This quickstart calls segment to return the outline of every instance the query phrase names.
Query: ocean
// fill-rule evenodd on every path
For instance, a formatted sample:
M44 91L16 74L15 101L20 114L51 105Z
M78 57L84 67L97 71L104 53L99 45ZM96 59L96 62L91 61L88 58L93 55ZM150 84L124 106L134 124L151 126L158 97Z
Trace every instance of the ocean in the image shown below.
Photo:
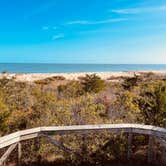
M23 63L18 64L16 63L0 63L0 72L19 73L68 73L75 72L73 73L82 72L103 72L122 71L149 71L156 70L154 71L162 70L166 70L166 64L41 64L27 63L29 64Z

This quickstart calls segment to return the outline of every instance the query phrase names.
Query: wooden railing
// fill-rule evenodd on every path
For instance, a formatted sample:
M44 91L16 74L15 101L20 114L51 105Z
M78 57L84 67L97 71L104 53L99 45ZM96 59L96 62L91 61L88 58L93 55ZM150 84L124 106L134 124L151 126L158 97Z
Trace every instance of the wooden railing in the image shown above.
M0 149L4 148L9 147L8 149L0 159L0 165L2 165L6 160L9 156L12 151L17 147L18 147L18 156L19 162L20 164L21 156L21 142L24 141L38 137L44 137L51 143L56 146L57 146L65 151L70 152L70 149L64 146L64 145L50 137L53 135L57 135L70 134L77 133L81 134L96 133L106 131L112 133L128 133L128 152L127 156L129 160L132 155L132 138L134 133L136 134L140 134L149 135L148 152L148 162L152 162L152 153L153 143L154 139L158 141L160 145L166 149L166 129L164 128L157 127L153 126L136 124L102 124L100 125L81 125L69 126L47 127L40 127L26 130L20 131L1 137L0 138Z

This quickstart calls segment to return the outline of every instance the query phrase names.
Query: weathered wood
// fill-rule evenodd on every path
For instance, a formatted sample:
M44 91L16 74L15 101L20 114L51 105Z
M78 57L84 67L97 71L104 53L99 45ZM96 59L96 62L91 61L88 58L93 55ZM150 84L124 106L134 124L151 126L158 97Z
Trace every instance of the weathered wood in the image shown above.
M148 163L151 163L153 159L153 143L154 141L152 136L149 136L148 149Z
M135 133L148 135L161 138L164 139L166 139L166 129L163 128L146 125L134 124L104 124L100 125L85 125L71 126L67 126L47 127L42 127L25 130L16 132L17 133L10 134L6 136L2 137L0 137L0 149L11 145L18 142L27 140L39 137L40 134L52 135L71 134L78 133L78 134L97 133L107 131L111 133L115 133L113 132L120 133Z
M160 138L157 138L156 140L160 145L161 146L165 148L166 150L166 141Z
M16 144L11 145L0 159L0 165L2 165L7 159L11 153L15 148L17 146L17 142Z
M132 156L132 141L133 135L134 134L130 133L128 135L128 151L127 156L128 160L130 160Z
M153 157L153 139L156 138L159 140L160 145L166 148L166 141L163 139L166 139L166 129L164 128L157 127L153 126L136 124L104 124L100 125L88 125L68 126L44 127L40 127L21 131L16 132L12 134L10 134L6 136L0 137L0 149L10 146L6 152L1 158L0 161L0 165L5 162L5 161L16 146L18 143L18 159L19 163L21 160L21 146L20 141L23 141L35 138L37 138L42 135L43 136L51 143L56 146L62 149L68 153L74 152L73 151L65 146L61 143L51 138L50 135L55 135L72 134L76 133L78 134L99 133L107 131L107 132L114 133L129 133L128 138L128 152L127 156L129 160L130 159L132 155L132 133L142 134L149 135L148 152L148 162L151 162Z
M21 162L22 150L21 142L19 142L18 145L18 166L21 166Z

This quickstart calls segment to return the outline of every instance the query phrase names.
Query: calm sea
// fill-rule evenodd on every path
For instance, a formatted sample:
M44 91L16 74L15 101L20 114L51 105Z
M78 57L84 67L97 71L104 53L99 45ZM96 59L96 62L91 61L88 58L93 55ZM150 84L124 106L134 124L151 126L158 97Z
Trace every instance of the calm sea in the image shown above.
M100 72L119 71L137 71L141 70L145 71L158 70L166 70L166 64L158 65L159 64L152 65L140 64L142 65L130 64L22 64L11 63L9 64L5 63L1 63L0 66L0 72L6 71L10 73L61 73L80 72Z

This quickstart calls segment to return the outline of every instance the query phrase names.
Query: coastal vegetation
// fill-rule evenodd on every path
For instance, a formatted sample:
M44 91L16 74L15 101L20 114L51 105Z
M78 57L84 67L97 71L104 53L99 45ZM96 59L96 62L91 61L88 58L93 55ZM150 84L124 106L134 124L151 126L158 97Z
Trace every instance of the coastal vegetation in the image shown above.
M0 137L16 131L35 127L44 126L80 125L87 124L118 123L137 123L157 126L166 128L166 78L157 76L150 73L145 75L135 76L131 78L123 78L123 81L113 82L109 80L103 80L96 75L87 75L76 80L69 81L62 77L55 77L37 81L33 83L23 82L18 82L13 79L4 78L0 80ZM49 163L63 165L108 165L116 161L116 165L129 164L126 160L127 138L125 134L117 135L102 133L103 134L72 135L56 136L55 138L67 145L72 149L79 149L78 156L74 153L70 155L49 144L43 139L33 140L23 143L24 150L22 160L24 164L30 165L30 163L44 163L45 165L49 165ZM146 152L148 141L148 137L141 135L135 135L132 148L133 152L133 162L138 160L137 164L147 165L146 160ZM160 149L156 149L155 153L157 157L156 161L160 161L161 153ZM13 153L9 162L13 162L16 156ZM117 160L121 160L123 162L117 162ZM158 165L154 161L154 165Z

